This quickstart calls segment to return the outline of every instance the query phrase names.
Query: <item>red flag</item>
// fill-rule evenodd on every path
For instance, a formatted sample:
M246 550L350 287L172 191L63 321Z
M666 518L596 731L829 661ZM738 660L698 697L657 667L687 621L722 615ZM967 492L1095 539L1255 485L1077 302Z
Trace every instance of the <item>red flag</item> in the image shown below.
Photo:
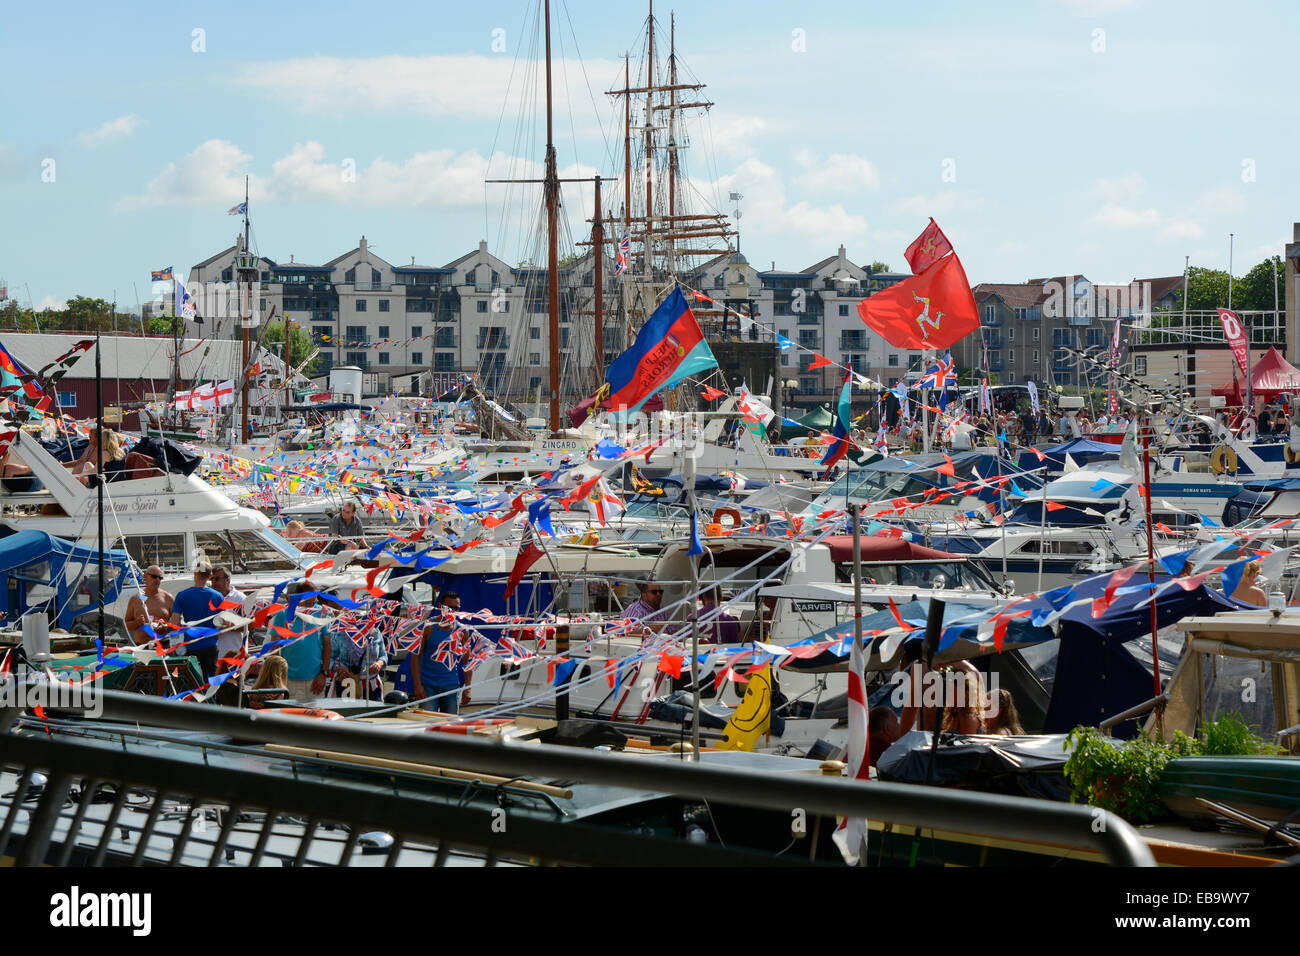
M532 526L528 525L525 529L521 550L513 567L502 597L507 600L511 597L527 570L539 559L543 556L544 551L536 545L532 531Z
M711 386L706 386L701 395L705 400L711 401L721 397L725 394L724 392Z
M859 315L868 326L896 347L919 349L940 349L948 347L980 327L978 312L966 275L957 256L953 254L934 263L919 274L880 291L860 302L858 306Z
M905 257L914 273L919 273L936 261L953 251L953 247L932 217L928 225L906 250Z
M1247 345L1242 326L1236 313L1227 309L1221 308L1217 310L1225 335L1243 375L1249 380L1247 369Z
M827 366L832 365L832 361L819 353L814 353L816 357L813 362L808 365L808 370L813 370Z

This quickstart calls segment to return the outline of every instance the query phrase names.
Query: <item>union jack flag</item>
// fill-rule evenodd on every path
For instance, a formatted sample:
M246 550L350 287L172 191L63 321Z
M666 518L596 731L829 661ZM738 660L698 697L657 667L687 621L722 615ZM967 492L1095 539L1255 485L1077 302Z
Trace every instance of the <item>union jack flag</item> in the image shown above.
M942 388L948 385L957 385L957 380L955 369L955 365L949 353L945 353L944 357L936 364L932 365L916 384L920 387Z
M628 232L625 232L619 242L618 247L616 271L616 275L622 275L627 269L630 256L630 236Z

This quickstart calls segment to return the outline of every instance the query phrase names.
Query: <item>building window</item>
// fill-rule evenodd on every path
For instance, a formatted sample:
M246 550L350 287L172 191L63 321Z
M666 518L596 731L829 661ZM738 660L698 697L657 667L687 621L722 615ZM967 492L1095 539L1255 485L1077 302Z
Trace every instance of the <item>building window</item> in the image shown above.
M411 353L411 361L413 365L423 365L423 357L422 352L416 351Z
M849 314L849 306L846 304L839 304L839 315L842 317L847 317Z
M385 325L378 326L378 337L381 339L386 339L390 337L390 327Z
M790 362L790 358L789 353L783 351L781 354L781 366L789 366Z
M1033 350L1032 355L1032 363L1036 368L1040 363L1040 354L1039 350Z
M1134 373L1139 376L1145 376L1147 373L1147 356L1134 356Z
M535 340L540 339L540 328L536 327L532 327L530 330L530 339Z
M895 353L896 354L888 354L888 367L899 367L899 355Z
M411 325L411 337L416 338L421 337L422 333L422 326L418 325Z
M386 352L380 352L378 355L378 364L382 366L386 366L390 364L390 353Z
M367 361L368 357L365 352L353 352L349 351L345 356L347 364L358 367L364 370L367 368Z
M371 276L371 280L373 285L379 285L381 282L381 275L379 271L372 268Z
M386 299L380 299L379 302L379 312L390 312L390 300Z
M478 299L480 300L473 305L475 309L480 312L487 312L487 301L483 299Z
M233 277L233 274L231 269L228 268L222 271L222 281L232 281Z
M1008 340L1014 342L1015 336L1015 327L1013 326L1008 329ZM1021 318L1019 315L1016 317ZM1016 310L1019 312L1020 310Z
M333 327L326 325L312 325L312 335L314 336L323 337L331 335L333 331Z
M715 277L714 284L714 289L723 289L725 286L724 274L720 274Z
M434 371L454 371L454 359L455 357L453 353L436 353Z
M540 364L540 353L529 353L529 364L535 366Z
M61 408L67 409L76 407L76 394L72 391L58 391L58 402Z
M814 376L800 377L800 390L807 394L819 393L820 389L820 383L818 378Z
M365 343L368 338L365 326L347 326L345 333L346 338L349 344L354 343Z
M476 285L476 270L470 270L466 272L466 277L465 281L467 285Z
M362 312L366 311L366 299L357 299L357 311Z
M992 323L995 319L995 307L991 304L985 306L985 320Z
M1009 349L1007 355L1008 353L1008 365L1014 365L1016 360L1015 357L1015 349Z
M779 329L778 332L779 335L784 338L788 338L788 329Z
M908 363L909 371L913 372L917 372L921 371L922 357L920 354L909 354L909 361Z

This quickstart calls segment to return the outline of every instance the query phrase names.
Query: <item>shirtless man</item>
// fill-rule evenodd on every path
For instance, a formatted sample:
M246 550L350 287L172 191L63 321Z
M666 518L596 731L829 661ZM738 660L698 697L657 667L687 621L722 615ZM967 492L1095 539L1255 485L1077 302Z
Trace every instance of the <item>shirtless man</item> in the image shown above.
M142 628L146 625L151 625L160 636L159 627L166 624L171 617L174 596L161 588L163 574L159 566L149 566L145 573L144 599L138 593L130 598L125 615L125 622L135 644L144 644L153 640Z

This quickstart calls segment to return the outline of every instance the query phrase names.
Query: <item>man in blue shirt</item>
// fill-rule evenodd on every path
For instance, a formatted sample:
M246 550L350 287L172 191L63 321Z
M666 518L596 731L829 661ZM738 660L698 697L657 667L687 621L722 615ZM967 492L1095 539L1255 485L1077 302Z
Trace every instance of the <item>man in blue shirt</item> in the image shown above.
M172 605L171 624L180 626L217 627L214 619L224 598L219 592L208 586L212 568L204 559L195 564L193 575L194 586L183 590L176 595ZM205 683L215 673L217 660L217 635L195 639L191 635L174 631L169 637L169 647L187 640L186 650L189 655L195 657L200 665Z
M272 619L268 641L289 640L293 642L278 649L288 666L288 680L290 697L298 701L307 701L324 693L331 664L333 636L329 628L305 620L300 614L315 606L317 598L313 596L298 602L293 622L287 620L287 610L278 611ZM312 591L314 586L305 580L290 584L288 594L293 595Z
M459 714L460 706L469 702L468 678L464 668L466 654L439 653L451 640L454 628L443 628L432 622L427 627L411 670L415 701L419 701L429 697L437 698L428 702L427 707L442 713ZM456 592L444 591L437 606L459 611L460 599Z

